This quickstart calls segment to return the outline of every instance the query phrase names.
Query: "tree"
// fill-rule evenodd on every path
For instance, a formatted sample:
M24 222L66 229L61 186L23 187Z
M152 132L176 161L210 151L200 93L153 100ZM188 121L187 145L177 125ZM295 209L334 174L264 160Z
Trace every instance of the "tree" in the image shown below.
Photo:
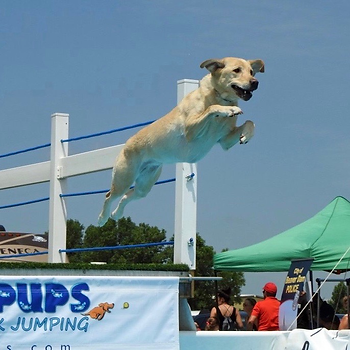
M87 228L84 236L83 245L84 248L120 246L133 245L147 243L156 243L165 241L166 237L166 230L160 230L156 227L152 227L142 222L139 226L132 222L130 218L123 218L117 221L111 219L102 227L98 227L91 225ZM160 245L143 248L139 248L111 250L90 251L81 253L81 261L88 262L94 261L110 263L127 263L131 264L142 263L164 263L162 254L160 254L165 248Z
M110 220L102 227L98 227L91 225L86 229L83 241L83 248L107 247L112 246L116 246L118 242L117 239L117 224L114 220ZM81 253L81 261L86 262L103 262L110 263L114 253L114 250L100 250L98 251L88 251Z
M160 230L156 227L152 227L144 223L140 223L137 227L134 223L132 228L124 227L125 221L128 220L128 224L133 223L129 217L128 219L121 219L118 221L119 235L119 244L124 245L132 245L148 243L153 243L164 242L166 239L166 234L165 230ZM120 262L121 259L126 262L139 263L163 263L161 256L159 254L164 248L162 245L143 248L136 248L117 251L114 255L112 261L115 262Z
M239 303L241 302L240 293L241 295L241 287L245 285L245 281L244 274L241 272L237 272L235 273L227 271L223 271L218 273L218 276L222 277L222 279L218 284L219 289L224 289L228 287L228 286L231 287L231 293L233 297L233 301ZM228 249L223 249L222 252L228 251Z
M208 246L203 238L197 232L196 237L196 265L195 276L204 277L216 277L213 268L213 259L215 252L213 246ZM210 309L215 303L214 299L216 290L216 284L214 280L194 281L194 297L188 300L192 310ZM240 272L223 272L218 273L218 277L222 277L222 280L217 283L218 289L230 286L232 291L233 301L240 302L240 296L241 288L245 283L244 275ZM173 246L165 249L168 261L173 259Z
M84 235L82 234L83 226L77 221L71 221L67 228L67 247L69 242L69 249L74 247L70 245L76 244L75 248L80 247L91 248L98 247L121 246L155 242L164 242L166 239L166 231L148 225L144 223L137 225L128 217L115 221L111 219L102 227L98 227L91 225L87 228ZM173 263L173 258L174 250L173 246L151 246L153 247L116 250L89 251L72 256L71 260L87 262L96 261L110 263L125 263L129 264L142 263L158 263L169 264ZM214 276L213 263L213 259L215 252L213 247L206 245L205 241L197 232L196 247L196 267L195 276L210 277ZM194 281L194 298L189 300L192 309L209 309L214 305L215 287L216 283L212 280L206 281ZM234 301L240 301L239 297L240 293L241 287L245 282L243 273L237 272L223 272L219 274L223 279L218 284L219 288L231 287L233 297ZM82 240L78 239L83 236Z
M347 287L345 283L344 282L340 282L334 287L331 298L328 303L336 310L336 313L347 313L347 310L344 309L342 302L343 297L347 295Z
M213 269L213 260L215 252L213 246L207 246L204 239L197 233L196 240L196 259L197 257L196 266L196 276L211 277L215 275L215 271ZM194 298L188 302L193 310L210 309L215 304L216 282L208 280L210 281L196 281L194 284L195 288L194 293ZM240 297L241 288L245 283L244 275L240 272L221 272L216 275L223 278L217 283L218 289L229 287L231 287L232 293L232 301L240 302Z
M213 257L215 253L213 246L207 246L204 239L197 233L196 238L196 266L195 275L201 277L210 277L214 276L213 263ZM215 295L215 283L212 279L207 281L194 281L194 298L189 300L190 305L192 310L209 309L213 302L212 296Z
M80 248L82 247L83 236L84 226L81 224L76 220L69 219L68 221L67 219L67 232L66 245L67 249ZM70 262L75 262L80 261L80 253L67 253Z

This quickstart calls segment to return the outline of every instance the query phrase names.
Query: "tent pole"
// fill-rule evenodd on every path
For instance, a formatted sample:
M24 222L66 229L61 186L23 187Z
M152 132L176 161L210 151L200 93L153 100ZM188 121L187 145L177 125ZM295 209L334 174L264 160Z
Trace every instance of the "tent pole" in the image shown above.
M350 309L349 296L350 280L350 279L346 279L347 291L347 307L348 323L348 329L350 329L350 322L349 313Z
M313 273L310 269L309 272L309 279L310 283L309 286L311 286L311 290L308 288L309 293L312 295L308 296L308 303L311 299L311 301L308 306L309 321L309 325L310 329L314 329L313 314L313 307L312 309L313 301L312 296L314 295L313 278ZM307 283L309 283L308 281Z
M320 325L320 290L317 294L317 323L316 325L318 329ZM317 278L316 280L318 284L318 289L320 289L320 287L321 281Z
M216 278L215 280L215 302L216 308L217 310L219 306L218 303L218 282ZM214 270L215 277L217 277L217 270Z
M309 276L311 283L311 290L313 296L314 293L313 278L313 271L310 270L309 272Z

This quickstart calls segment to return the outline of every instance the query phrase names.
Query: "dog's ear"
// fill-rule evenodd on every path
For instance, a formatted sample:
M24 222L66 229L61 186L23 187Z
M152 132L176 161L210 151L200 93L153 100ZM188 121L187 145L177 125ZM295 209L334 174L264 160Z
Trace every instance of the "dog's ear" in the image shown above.
M255 59L257 60L250 60L248 61L253 69L254 75L259 72L262 73L264 73L265 69L265 66L263 61L259 59Z
M214 73L217 69L221 68L225 68L223 67L225 66L221 59L210 59L201 63L200 68L206 68L209 72Z

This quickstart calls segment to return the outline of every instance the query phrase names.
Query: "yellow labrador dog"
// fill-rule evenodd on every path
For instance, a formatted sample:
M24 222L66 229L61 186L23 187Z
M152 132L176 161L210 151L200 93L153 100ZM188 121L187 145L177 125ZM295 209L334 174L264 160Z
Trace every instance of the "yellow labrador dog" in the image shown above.
M146 196L161 174L162 164L181 162L195 163L204 157L217 142L226 151L237 143L246 144L254 134L254 123L248 120L241 126L236 125L238 115L242 114L242 110L238 106L238 99L248 101L252 96L252 92L258 88L258 80L254 77L257 72L264 72L264 63L261 59L253 60L246 60L239 58L228 57L221 59L208 59L199 66L211 72L200 81L200 87L186 96L175 108L166 115L139 131L128 140L116 160L113 171L110 191L106 195L104 204L98 220L100 226L104 225L110 216L116 220L122 217L125 206L129 202ZM114 200L122 196L118 205L111 215L111 205ZM134 182L134 187L130 189Z

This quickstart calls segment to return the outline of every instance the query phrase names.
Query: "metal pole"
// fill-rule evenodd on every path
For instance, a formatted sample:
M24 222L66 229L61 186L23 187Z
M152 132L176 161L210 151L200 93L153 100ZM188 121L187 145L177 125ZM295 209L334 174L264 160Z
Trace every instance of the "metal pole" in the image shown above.
M317 294L317 325L316 323L317 328L319 328L320 322L320 290ZM318 290L320 287L321 281L318 279L317 278Z
M349 316L350 306L349 293L350 283L350 279L346 279L347 291L347 307L348 323L348 329L350 329L350 314Z

